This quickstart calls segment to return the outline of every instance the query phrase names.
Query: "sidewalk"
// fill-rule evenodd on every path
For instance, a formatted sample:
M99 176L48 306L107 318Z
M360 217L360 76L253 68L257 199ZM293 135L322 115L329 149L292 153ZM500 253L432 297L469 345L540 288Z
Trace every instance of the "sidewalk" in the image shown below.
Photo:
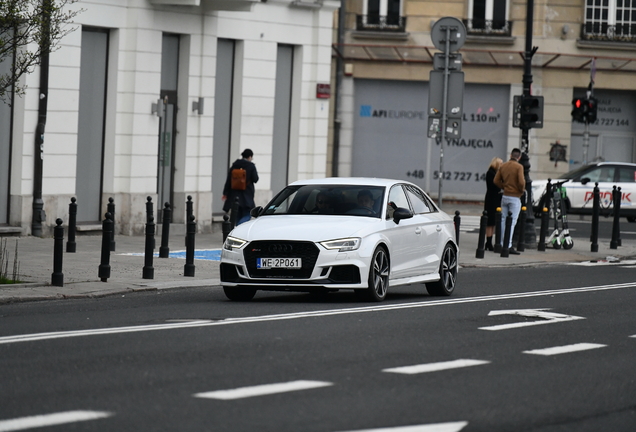
M148 290L219 285L219 261L195 259L195 277L183 277L185 259L153 257L154 279L143 279L145 237L116 236L116 251L110 254L110 277L106 283L99 280L98 273L101 256L101 235L93 236L76 236L76 253L63 253L64 287L51 286L54 242L53 238L23 237L5 237L8 257L8 276L11 277L17 240L18 246L19 278L29 283L21 284L0 284L0 304L12 302L114 295L124 295L131 292ZM465 267L493 267L513 265L539 265L547 263L576 262L586 262L636 257L636 241L622 239L622 245L616 249L609 249L610 239L599 239L599 253L590 253L590 242L577 238L571 250L556 250L549 247L543 253L534 249L527 249L519 255L511 255L507 258L501 258L499 254L486 251L483 259L476 259L481 204L449 203L443 205L445 211L452 217L457 209L460 213L461 220L460 243L460 266ZM222 245L222 234L219 230L211 234L196 234L195 249L219 250ZM185 251L185 236L173 234L169 243L170 253ZM157 253L161 244L161 234L155 237ZM460 270L459 283L463 283ZM63 245L66 251L66 238Z

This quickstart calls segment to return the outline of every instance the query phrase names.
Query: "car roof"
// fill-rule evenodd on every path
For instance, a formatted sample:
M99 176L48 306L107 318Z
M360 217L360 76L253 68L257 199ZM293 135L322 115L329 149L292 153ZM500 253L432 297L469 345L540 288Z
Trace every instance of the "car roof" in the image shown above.
M295 181L289 185L353 185L376 186L381 186L385 187L400 183L412 184L412 183L400 180L377 178L355 177L327 177L329 178L310 179Z
M612 165L618 165L623 166L636 167L636 163L620 162L602 161L604 162L598 162L587 165L589 166L593 166Z

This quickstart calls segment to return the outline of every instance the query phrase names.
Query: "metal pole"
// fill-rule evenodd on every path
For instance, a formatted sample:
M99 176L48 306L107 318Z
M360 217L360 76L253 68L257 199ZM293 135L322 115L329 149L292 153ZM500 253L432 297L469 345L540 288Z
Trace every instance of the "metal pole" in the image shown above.
M42 197L43 171L44 137L47 118L47 114L49 83L49 63L50 41L50 18L53 5L53 0L42 0L42 31L43 37L41 41L39 102L38 113L38 122L35 135L33 187L32 218L31 231L32 236L43 237L42 225L46 220L46 215L44 209L44 203Z
M440 163L439 174L438 205L441 209L443 203L442 188L444 173L443 165L444 151L444 142L446 138L447 110L448 98L448 84L450 72L449 70L450 40L451 30L450 26L446 26L445 47L444 73L443 88L442 120L442 126L441 135L439 139L440 147Z
M530 177L530 167L528 154L529 150L529 128L521 126L521 149L524 154L522 157L527 165L527 171L524 172L526 179L526 220L524 234L524 242L529 247L533 247L536 243L536 235L534 225L534 219L532 189L532 180ZM534 0L527 0L526 17L526 35L524 59L523 92L524 96L532 96L531 88L533 80L532 71L532 58L539 47L532 47L533 39L533 30Z
M583 138L583 165L587 165L588 163L588 159L589 137L589 124L586 120Z
M332 163L332 176L337 178L339 171L339 160L340 138L340 134L342 122L341 115L342 85L344 70L343 60L340 51L344 41L344 35L346 22L346 0L341 0L338 15L338 20L337 41L338 47L336 59L335 103L334 112Z

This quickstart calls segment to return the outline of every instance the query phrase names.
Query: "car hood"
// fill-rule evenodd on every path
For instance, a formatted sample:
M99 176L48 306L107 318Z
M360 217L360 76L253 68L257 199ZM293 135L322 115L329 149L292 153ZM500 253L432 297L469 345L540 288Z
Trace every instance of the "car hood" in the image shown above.
M302 240L315 242L350 237L363 237L374 226L376 230L378 225L384 223L383 219L357 216L296 215L272 215L270 216L261 216L238 226L232 231L231 235L248 241L274 239Z

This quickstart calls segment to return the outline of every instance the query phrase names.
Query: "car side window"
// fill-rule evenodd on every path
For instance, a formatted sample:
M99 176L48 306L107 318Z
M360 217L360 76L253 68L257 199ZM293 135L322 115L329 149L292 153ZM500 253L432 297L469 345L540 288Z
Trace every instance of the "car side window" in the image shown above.
M387 219L392 219L395 209L402 207L403 208L410 209L408 200L404 191L401 185L396 185L391 188L388 197L388 202L386 216Z
M592 183L597 182L614 182L614 174L615 168L607 166L601 166L583 175L583 178L588 177Z
M409 199L413 207L414 213L417 214L429 213L432 212L432 208L424 196L421 191L416 188L406 184L405 188Z
M636 182L636 170L633 168L626 167L623 167L619 168L619 180L617 181L624 183L632 183Z

